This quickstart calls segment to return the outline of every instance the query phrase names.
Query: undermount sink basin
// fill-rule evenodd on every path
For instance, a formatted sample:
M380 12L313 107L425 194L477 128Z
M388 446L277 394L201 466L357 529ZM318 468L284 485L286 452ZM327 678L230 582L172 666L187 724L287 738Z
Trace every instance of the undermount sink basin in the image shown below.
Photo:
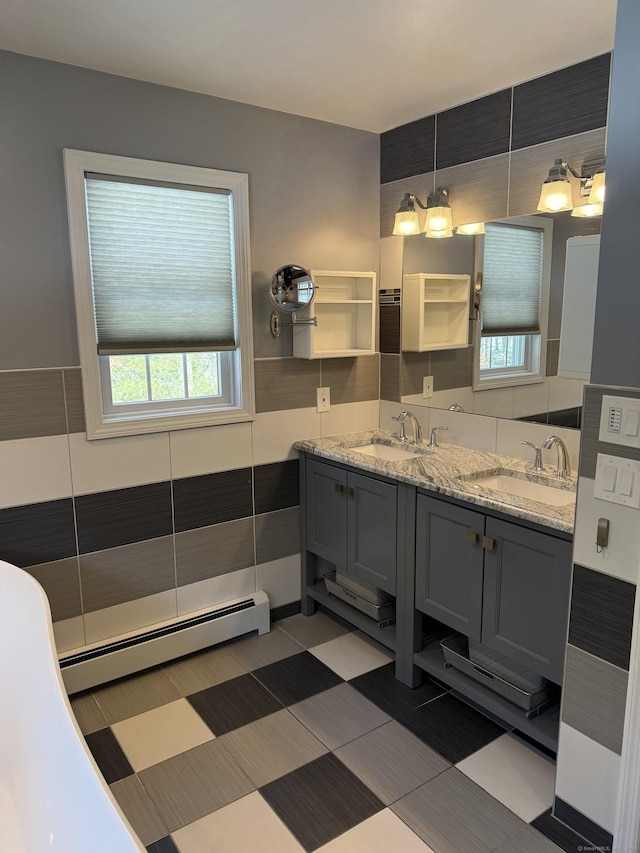
M569 505L575 502L575 492L565 489L521 478L506 472L498 474L473 478L473 486L479 490L487 489L544 503L548 505L557 507Z
M401 461L423 455L418 452L414 452L393 446L379 443L370 443L370 444L349 448L349 450L376 458L388 461Z

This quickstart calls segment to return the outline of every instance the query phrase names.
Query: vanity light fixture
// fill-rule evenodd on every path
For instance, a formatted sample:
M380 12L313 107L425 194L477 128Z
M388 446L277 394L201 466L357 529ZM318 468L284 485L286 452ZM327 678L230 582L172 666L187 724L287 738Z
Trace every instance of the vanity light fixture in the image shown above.
M435 192L430 194L425 205L415 194L405 193L395 217L393 235L400 236L408 236L420 233L419 213L415 204L427 213L424 226L425 236L440 238L453 236L453 229L451 211L449 203L449 192L447 188L438 188Z
M449 202L449 190L446 188L437 188L436 191L428 196L427 204L425 225L426 229L426 237L435 238L449 237L453 236L453 228L451 208Z
M457 226L455 230L457 234L466 235L473 235L484 234L485 232L484 222L476 222Z
M408 236L420 233L419 216L418 212L415 208L416 202L423 211L427 209L417 196L406 192L395 216L394 228L392 234L398 236Z
M553 213L572 210L575 216L587 217L601 215L604 196L604 164L602 160L583 163L581 173L561 158L556 158L553 166L543 184L537 209L542 212ZM572 186L568 174L579 180L579 196L583 199L589 198L586 203L574 209Z

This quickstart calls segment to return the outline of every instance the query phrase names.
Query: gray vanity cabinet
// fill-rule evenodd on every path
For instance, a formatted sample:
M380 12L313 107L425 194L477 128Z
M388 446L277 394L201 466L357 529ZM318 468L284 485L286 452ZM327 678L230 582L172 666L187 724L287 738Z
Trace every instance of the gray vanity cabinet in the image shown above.
M483 614L482 619L482 643L525 665L560 685L563 679L564 652L566 643L571 575L571 542L487 516L485 529Z
M480 640L483 585L483 555L482 546L471 545L471 540L482 539L485 515L419 494L417 500L416 541L416 608L468 637Z
M306 549L340 568L347 570L391 594L396 595L397 543L397 488L394 484L312 459L307 459L305 485L306 521Z
M475 639L557 683L562 682L571 570L571 544L566 540L423 495L418 495L416 532L416 608L470 638Z

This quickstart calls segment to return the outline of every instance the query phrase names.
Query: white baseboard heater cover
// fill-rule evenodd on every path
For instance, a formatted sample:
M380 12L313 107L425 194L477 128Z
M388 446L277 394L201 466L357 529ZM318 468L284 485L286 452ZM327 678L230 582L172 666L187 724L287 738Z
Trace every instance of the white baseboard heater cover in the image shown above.
M59 655L59 664L67 692L73 694L205 648L252 631L264 634L270 630L269 600L265 592L259 591L248 596L225 602L208 609L185 615L176 619L148 626L139 631L111 638L104 642Z

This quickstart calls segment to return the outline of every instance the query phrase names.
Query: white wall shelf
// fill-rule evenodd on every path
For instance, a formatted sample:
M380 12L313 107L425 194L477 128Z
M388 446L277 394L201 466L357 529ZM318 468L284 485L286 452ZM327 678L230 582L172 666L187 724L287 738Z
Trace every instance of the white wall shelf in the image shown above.
M301 317L317 317L317 325L293 326L293 355L298 358L313 359L373 354L375 350L376 272L310 270L317 290L315 300L304 312L300 312Z
M455 275L418 273L403 276L402 303L402 350L417 352L468 347L469 339L469 319L470 275Z

